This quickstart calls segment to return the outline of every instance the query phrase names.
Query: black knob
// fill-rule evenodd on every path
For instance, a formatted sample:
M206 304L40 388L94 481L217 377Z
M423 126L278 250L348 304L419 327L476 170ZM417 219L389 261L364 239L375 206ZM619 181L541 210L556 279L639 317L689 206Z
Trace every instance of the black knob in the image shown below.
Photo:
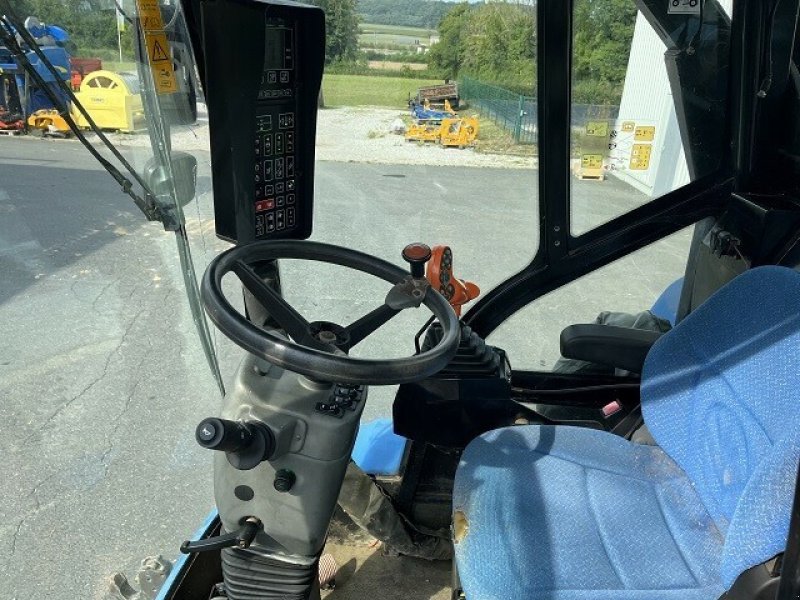
M206 418L196 427L196 439L201 446L208 449L229 452L234 452L249 445L252 441L252 433L243 423L215 418Z
M430 247L425 244L419 243L408 244L403 250L402 255L403 259L409 263L412 277L419 279L425 277L425 264L430 260L432 253Z
M208 449L226 452L228 461L235 469L246 470L252 469L271 457L275 450L276 443L274 435L270 429L260 422L249 422L245 423L216 418L206 418L196 427L196 439L201 446Z
M277 471L274 482L274 488L280 492L287 492L291 490L296 481L296 475L291 470L285 469L281 469Z

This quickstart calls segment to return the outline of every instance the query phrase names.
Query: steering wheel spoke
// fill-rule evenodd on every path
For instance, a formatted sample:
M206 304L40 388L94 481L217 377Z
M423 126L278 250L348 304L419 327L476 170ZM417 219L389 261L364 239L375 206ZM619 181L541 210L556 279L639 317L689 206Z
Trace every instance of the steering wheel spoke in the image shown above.
M296 310L291 306L247 264L241 260L236 260L232 266L232 270L238 277L244 286L264 308L275 321L284 329L291 339L298 343L305 344L313 343L309 322Z
M397 315L401 311L384 304L345 327L345 331L348 335L349 339L349 344L351 348L355 346Z
M322 381L359 385L391 385L417 381L438 371L446 365L456 352L460 338L460 324L449 303L423 280L390 263L357 251L315 242L282 240L258 242L229 249L212 260L207 269L201 285L201 294L206 311L213 323L227 336L245 350L279 367ZM259 276L254 265L277 259L310 260L343 266L378 277L393 286L384 304L345 327L325 321L310 323ZM444 335L434 347L406 358L364 359L346 355L342 350L358 344L404 309L425 305L442 324ZM222 279L229 272L235 273L243 285L288 335L290 339L267 330L250 321L228 301L223 290Z

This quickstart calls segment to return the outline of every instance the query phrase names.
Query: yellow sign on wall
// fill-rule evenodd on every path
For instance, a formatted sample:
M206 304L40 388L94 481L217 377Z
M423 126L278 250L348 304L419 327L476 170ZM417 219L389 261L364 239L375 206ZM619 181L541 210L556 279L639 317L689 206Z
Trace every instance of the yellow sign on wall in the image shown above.
M150 66L155 88L158 94L170 94L178 91L177 81L175 76L170 47L164 29L163 20L158 0L137 0L138 15L144 34L148 56L148 61Z
M632 170L645 170L649 169L652 150L652 144L634 144L632 148L629 168Z
M656 126L639 126L635 128L634 138L636 142L651 142L654 140L656 132Z
M589 121L586 125L586 135L596 137L608 137L609 133L609 126L607 121Z
M602 169L603 163L603 154L584 154L581 158L581 165L582 169Z
M635 122L631 121L627 121L622 123L621 128L622 132L626 133L630 133L634 132L635 128Z

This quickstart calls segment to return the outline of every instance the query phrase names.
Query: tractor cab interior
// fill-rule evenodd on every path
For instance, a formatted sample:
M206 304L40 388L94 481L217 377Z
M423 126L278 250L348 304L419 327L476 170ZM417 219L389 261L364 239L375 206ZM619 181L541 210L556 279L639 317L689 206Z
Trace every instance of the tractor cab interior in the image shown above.
M800 507L795 499L800 449L800 178L800 88L796 35L798 0L630 0L636 27L628 70L631 86L616 115L595 117L577 128L574 71L577 10L602 23L603 1L538 0L529 8L536 11L536 125L516 133L538 136L535 181L475 181L472 193L412 206L413 182L384 175L379 184L397 195L366 218L371 195L345 162L336 167L352 204L329 206L316 156L318 109L325 59L325 14L319 8L281 0L182 0L175 14L208 109L215 234L233 245L210 260L195 298L217 330L244 351L219 412L198 423L195 440L213 456L215 512L183 552L158 598L165 600L319 599L321 563L332 521L340 512L398 554L451 561L453 600L718 600L795 598L799 591ZM143 101L161 168L152 169L180 222L185 158L170 150L168 114L159 107L159 72L145 68ZM618 304L628 291L621 271L656 272L678 238L687 241L676 276L662 274L649 302ZM309 319L291 291L299 280L306 300L352 294L354 312ZM393 386L392 421L374 427L361 419L380 386ZM592 297L608 312L570 322L561 311L562 294ZM530 359L538 346L559 344L560 358L551 370ZM471 201L470 226L450 222ZM560 339L547 333L546 323L562 323ZM391 337L388 346L370 343L383 330ZM505 192L520 195L519 205L504 205ZM448 182L441 174L427 172L444 191ZM370 306L366 290L377 290L381 301ZM467 145L455 126L452 145ZM496 231L483 237L474 222ZM653 75L633 79L635 68Z

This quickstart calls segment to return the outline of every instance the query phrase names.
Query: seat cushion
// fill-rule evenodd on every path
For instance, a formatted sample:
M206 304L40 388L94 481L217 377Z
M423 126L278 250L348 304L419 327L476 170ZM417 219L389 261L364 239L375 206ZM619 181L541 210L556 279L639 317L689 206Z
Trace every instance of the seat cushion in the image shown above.
M455 554L462 584L468 600L716 600L725 590L718 574L724 539L683 471L660 448L635 444L604 432L564 426L522 426L492 431L474 440L466 449L456 476L453 499L456 524L466 518L466 528L456 527Z

